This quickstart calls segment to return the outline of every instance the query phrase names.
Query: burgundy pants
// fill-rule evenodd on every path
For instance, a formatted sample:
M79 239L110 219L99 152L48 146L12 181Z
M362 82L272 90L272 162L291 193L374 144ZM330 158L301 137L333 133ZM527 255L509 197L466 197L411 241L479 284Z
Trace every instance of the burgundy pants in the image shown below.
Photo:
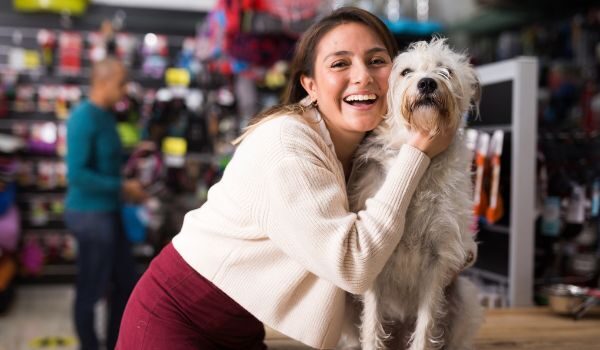
M121 350L147 349L174 350L195 349L208 350L227 349L262 350L267 348L263 342L265 335L263 324L209 281L196 272L184 261L171 244L168 244L152 262L134 289L126 307L122 320L116 349Z

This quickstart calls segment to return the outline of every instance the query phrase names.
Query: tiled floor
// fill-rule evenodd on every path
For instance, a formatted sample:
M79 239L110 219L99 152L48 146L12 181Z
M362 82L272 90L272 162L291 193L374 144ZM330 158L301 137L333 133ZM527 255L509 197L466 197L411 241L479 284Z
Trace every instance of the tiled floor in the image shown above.
M17 288L15 299L6 313L0 314L0 350L28 350L47 349L66 350L77 349L71 317L72 304L74 293L73 288L68 285L46 285L42 286L21 286Z
M74 294L74 288L70 285L28 285L18 287L15 299L6 313L0 314L0 350L74 350L78 349L71 317ZM275 332L268 330L268 342L269 350L302 350L308 348L286 338ZM97 328L102 338L101 326L105 316L104 303L100 302L97 306L98 311ZM57 344L57 340L63 340L62 344Z

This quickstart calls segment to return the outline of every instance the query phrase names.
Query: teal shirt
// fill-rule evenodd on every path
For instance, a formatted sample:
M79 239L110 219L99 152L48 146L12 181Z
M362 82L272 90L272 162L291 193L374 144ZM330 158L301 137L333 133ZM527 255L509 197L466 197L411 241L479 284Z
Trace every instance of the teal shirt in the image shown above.
M120 202L122 154L121 142L116 127L115 115L95 105L88 101L84 101L73 110L67 123L67 153L66 157L68 184L65 206L68 210L83 211L113 211L118 210Z

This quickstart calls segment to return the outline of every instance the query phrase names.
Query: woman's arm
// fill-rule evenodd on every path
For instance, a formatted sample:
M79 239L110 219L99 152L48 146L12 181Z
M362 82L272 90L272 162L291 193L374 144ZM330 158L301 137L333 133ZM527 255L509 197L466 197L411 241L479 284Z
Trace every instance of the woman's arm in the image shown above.
M425 154L409 145L403 147L383 184L377 193L366 202L365 209L355 213L349 211L345 188L336 175L317 161L300 157L286 157L273 167L266 178L268 191L267 197L270 203L264 228L275 243L283 250L313 273L332 282L348 292L359 294L369 288L398 243L403 233L406 210L417 185L429 164L430 160Z

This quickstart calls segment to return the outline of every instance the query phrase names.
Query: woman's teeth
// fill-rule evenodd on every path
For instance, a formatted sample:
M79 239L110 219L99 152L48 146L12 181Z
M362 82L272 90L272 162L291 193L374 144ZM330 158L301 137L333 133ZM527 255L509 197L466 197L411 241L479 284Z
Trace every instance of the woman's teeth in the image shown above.
M374 94L367 94L363 95L351 95L345 98L344 99L345 102L352 104L362 103L371 104L375 102L377 98L378 97Z

